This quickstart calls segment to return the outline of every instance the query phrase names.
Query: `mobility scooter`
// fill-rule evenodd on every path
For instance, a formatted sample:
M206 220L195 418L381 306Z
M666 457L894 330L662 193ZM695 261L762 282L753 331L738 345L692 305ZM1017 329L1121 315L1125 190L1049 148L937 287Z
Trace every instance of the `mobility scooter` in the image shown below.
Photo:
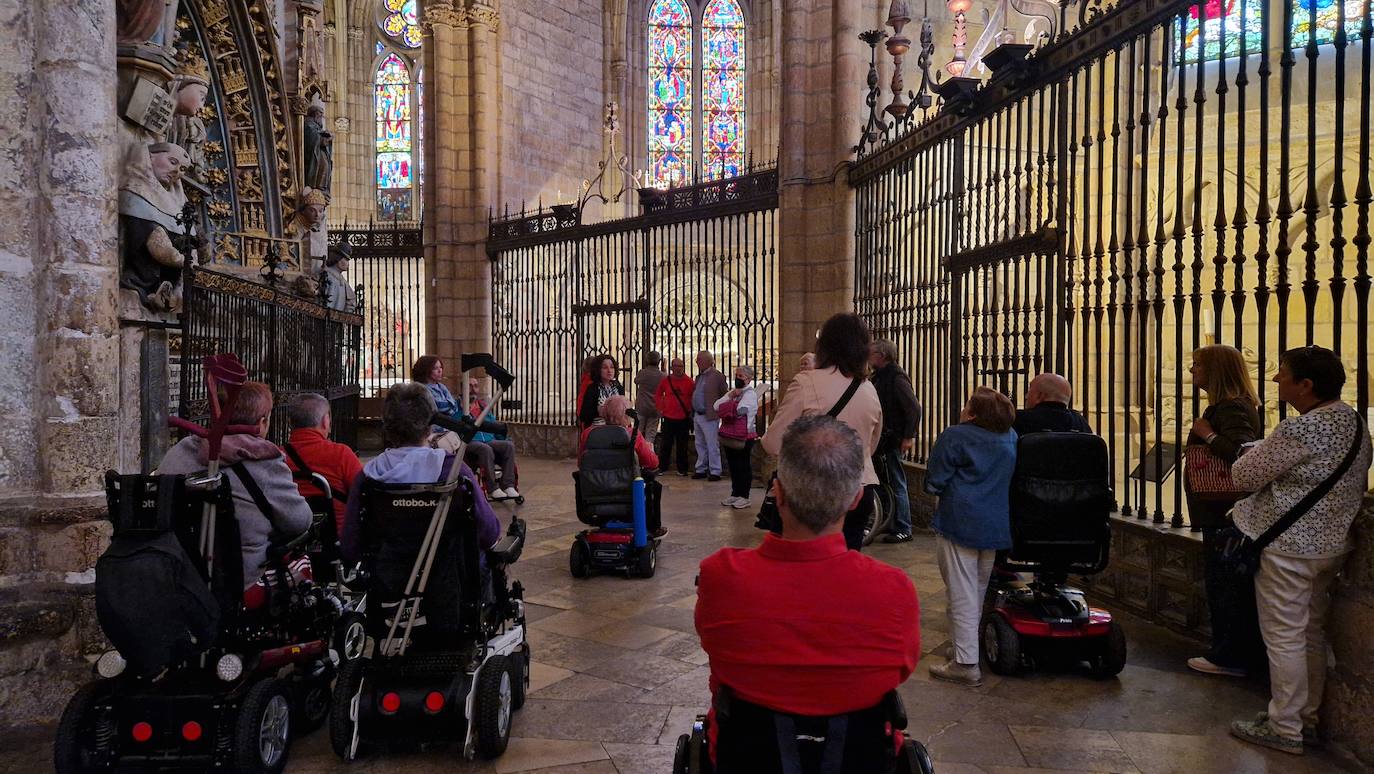
M501 433L504 428L486 421L485 412L475 420L435 414L432 423L457 431L461 441L445 479L436 483L393 484L366 480L362 489L362 570L370 576L367 610L368 649L363 657L343 664L335 688L329 740L337 756L349 762L384 744L460 743L464 758L500 756L508 744L512 712L522 706L529 679L530 649L526 637L522 588L518 581L508 585L505 568L517 560L523 548L525 524L514 518L505 536L489 550L478 546L474 499L481 496L460 472L463 446L479 428ZM464 355L464 364L480 358L504 390L513 379L486 356Z
M218 465L224 432L256 432L227 424L228 411L247 375L233 354L206 358L212 421L209 430L176 418L172 425L208 438L210 465L203 476L105 474L113 539L97 566L97 614L105 634L117 648L102 655L94 668L99 678L74 694L61 716L54 746L55 770L60 774L144 768L218 769L273 774L284 769L291 741L327 719L333 668L327 650L339 603L307 578L293 578L287 556L310 540L309 532L287 544L270 546L266 602L246 609L239 532L228 478ZM220 406L215 393L224 384L229 405Z
M897 691L889 691L875 707L835 716L803 716L780 712L741 700L726 687L721 687L716 694L714 716L698 715L690 734L681 734L676 745L672 774L933 774L934 767L925 746L901 733L907 726L906 712ZM716 761L711 761L708 739L713 721L716 725Z
M1089 575L1102 571L1108 564L1111 533L1109 518L1114 506L1106 441L1095 435L1075 432L1041 432L1020 437L1010 496L1010 512L1013 547L998 557L981 623L982 654L995 674L1012 675L1031 665L1087 661L1095 677L1108 678L1119 674L1126 662L1126 642L1123 630L1107 610L1089 607L1081 591L1066 584L1070 573ZM1033 581L1023 583L1018 572L1033 573Z
M647 481L642 477L634 447L639 425L636 417L635 427L629 432L619 426L599 426L592 429L587 438L578 471L574 472L576 508L578 519L591 528L577 534L570 549L569 568L574 578L586 578L595 571L620 572L648 579L655 574L659 539L648 532L649 515L657 524L661 513L661 485L656 481Z

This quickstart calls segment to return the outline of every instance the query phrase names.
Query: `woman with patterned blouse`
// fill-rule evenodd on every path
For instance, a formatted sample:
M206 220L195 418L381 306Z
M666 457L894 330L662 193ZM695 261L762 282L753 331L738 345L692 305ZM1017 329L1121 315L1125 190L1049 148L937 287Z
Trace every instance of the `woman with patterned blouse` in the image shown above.
M1350 549L1349 530L1366 491L1371 458L1369 433L1356 411L1338 399L1347 375L1335 353L1321 347L1307 347L1284 352L1275 378L1279 398L1299 413L1280 422L1271 435L1233 463L1233 481L1256 494L1238 502L1233 511L1235 526L1254 540L1336 471L1360 435L1360 447L1352 465L1329 492L1263 551L1255 584L1259 621L1270 664L1271 696L1267 711L1252 720L1236 720L1231 727L1232 734L1247 741L1294 754L1302 754L1304 738L1314 735L1326 671L1324 625L1332 583Z

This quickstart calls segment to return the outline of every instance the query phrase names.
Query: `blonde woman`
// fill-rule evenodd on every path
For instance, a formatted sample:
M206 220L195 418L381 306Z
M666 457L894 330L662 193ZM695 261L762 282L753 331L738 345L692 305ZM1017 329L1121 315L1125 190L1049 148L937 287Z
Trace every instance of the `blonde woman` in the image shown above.
M1223 570L1219 560L1218 532L1230 523L1229 512L1235 501L1230 499L1204 499L1193 492L1185 474L1185 491L1192 526L1203 533L1205 561L1204 576L1211 620L1212 644L1207 655L1188 659L1188 666L1196 671L1223 676L1244 676L1249 670L1262 668L1266 655L1258 626L1253 580L1248 576L1241 577ZM1242 354L1234 347L1219 344L1202 347L1193 353L1190 373L1193 387L1205 394L1207 408L1193 424L1187 442L1189 446L1206 445L1213 455L1230 465L1237 459L1242 445L1257 440L1260 431L1259 402Z

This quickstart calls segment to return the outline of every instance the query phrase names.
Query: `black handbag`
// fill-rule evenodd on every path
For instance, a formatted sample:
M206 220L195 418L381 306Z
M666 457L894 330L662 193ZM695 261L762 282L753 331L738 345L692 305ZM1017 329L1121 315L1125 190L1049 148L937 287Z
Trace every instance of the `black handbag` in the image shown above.
M773 491L773 482L778 478L775 471L765 486L765 495L755 523L755 528L780 534L781 528L781 521ZM861 378L854 378L849 386L836 404L827 412L828 416L837 417L843 410L865 380Z
M1220 566L1227 572L1242 576L1252 576L1258 571L1263 550L1281 535L1327 494L1348 471L1359 453L1363 440L1367 433L1363 420L1356 414L1356 431L1353 444L1339 465L1330 476L1310 492L1282 517L1257 538L1251 539L1233 524L1219 530L1217 537Z

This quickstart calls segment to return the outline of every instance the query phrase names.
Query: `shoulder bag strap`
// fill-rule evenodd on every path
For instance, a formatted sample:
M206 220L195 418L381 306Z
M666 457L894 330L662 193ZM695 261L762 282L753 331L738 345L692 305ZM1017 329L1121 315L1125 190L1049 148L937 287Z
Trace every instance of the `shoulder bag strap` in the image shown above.
M837 417L843 410L861 385L865 380L856 376L839 400L827 413L829 417Z
M273 508L258 484L251 474L242 463L236 463L229 468L238 478L264 517L272 521L277 511Z
M1355 436L1353 444L1335 471L1254 541L1254 549L1257 553L1261 551L1288 529L1329 492L1351 467L1360 450L1366 432L1363 420L1355 413Z
M676 399L688 419L693 415L693 411L689 408L678 392L675 388L672 381L672 377L670 375L668 384L669 390Z
M293 475L293 479L298 480L311 481L316 472L308 466L295 448L288 442L283 447L287 454L295 464L298 469ZM348 501L348 494L330 486L331 498L346 505Z

